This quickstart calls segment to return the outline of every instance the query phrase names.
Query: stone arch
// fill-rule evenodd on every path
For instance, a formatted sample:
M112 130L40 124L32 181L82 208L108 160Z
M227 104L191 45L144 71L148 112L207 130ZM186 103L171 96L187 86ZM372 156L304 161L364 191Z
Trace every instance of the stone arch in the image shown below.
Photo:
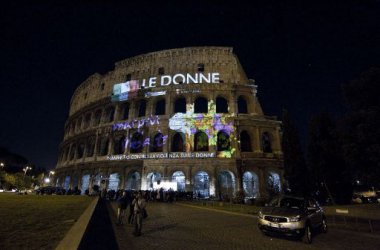
M151 146L151 152L162 152L163 150L164 136L160 131L153 136Z
M146 113L147 101L145 100L141 100L137 102L137 109L136 111L137 117L142 117L146 115Z
M223 151L230 150L230 138L228 133L223 130L222 130L218 132L217 137L217 151Z
M225 97L219 96L216 99L216 113L228 113L228 110L229 108L227 99L223 98Z
M183 171L175 171L172 175L172 182L176 182L177 184L177 191L182 192L186 191L185 190L186 184L186 180L185 175Z
M122 114L121 116L122 120L127 120L129 118L130 104L128 103L124 103L122 106Z
M208 113L208 102L207 98L200 96L196 98L194 102L194 113Z
M270 196L273 196L278 194L281 193L282 188L281 185L281 179L280 174L275 171L272 170L268 172L267 179L267 189Z
M178 132L173 135L171 145L171 152L185 152L186 150L186 139L184 134L180 132Z
M193 187L193 193L195 197L200 198L209 198L210 194L210 178L208 173L204 171L201 170L201 171L196 172L194 176Z
M134 132L131 138L130 147L130 153L141 153L143 150L143 144L144 140L143 135L139 132Z
M208 137L206 133L202 131L198 131L194 136L194 151L207 151L209 150L209 146Z
M121 176L120 173L116 172L109 174L108 188L107 186L107 189L108 191L111 190L117 191L119 188L120 180Z
M174 113L186 113L186 98L184 97L180 97L176 99L174 103Z
M82 176L81 181L81 193L82 195L86 193L86 190L89 190L90 180L90 175L88 174L86 174Z
M86 148L86 157L92 157L94 155L95 145L95 139L94 137L90 137L87 139Z
M93 126L97 126L101 123L102 111L103 110L99 109L95 111L94 118Z
M125 189L128 190L140 190L141 188L141 176L139 172L135 170L133 170L129 172L125 181Z
M240 134L240 146L241 152L252 152L252 146L251 137L247 131L245 130L243 130Z
M108 122L106 123L114 121L115 109L115 107L113 106L109 106L108 108L107 106L106 113L106 117L105 121Z
M69 158L70 161L75 159L75 153L77 149L77 147L75 143L74 143L71 148L70 151L70 160Z
M166 103L165 99L160 99L156 101L155 106L155 115L165 115L165 109Z
M147 174L147 179L146 184L147 182L147 189L152 191L153 187L154 182L160 183L161 181L161 174L155 171L151 172Z
M262 135L261 139L262 151L265 153L271 153L273 152L272 147L272 137L270 133L266 131L267 132L263 132Z
M100 156L104 156L108 154L108 149L109 141L108 137L102 137L100 141L99 139L99 154Z
M243 175L243 188L245 195L245 197L250 198L257 198L259 195L259 179L256 173L252 171L245 171Z
M218 190L219 198L222 200L230 201L231 198L234 197L236 184L235 175L230 171L225 170L218 172L218 178L217 176L218 186Z
M88 129L91 125L91 123L92 113L88 113L85 115L84 122L84 129Z
M243 114L248 114L248 107L246 98L244 96L240 95L238 98L237 102L238 106L238 113Z
M120 154L124 154L126 142L126 138L125 135L119 135L119 136L115 138L114 145L114 154L116 155Z
M63 187L66 191L67 190L70 188L70 183L71 177L70 175L66 175L64 180Z
M80 159L84 157L85 144L82 142L80 142L77 148L77 157L75 158Z

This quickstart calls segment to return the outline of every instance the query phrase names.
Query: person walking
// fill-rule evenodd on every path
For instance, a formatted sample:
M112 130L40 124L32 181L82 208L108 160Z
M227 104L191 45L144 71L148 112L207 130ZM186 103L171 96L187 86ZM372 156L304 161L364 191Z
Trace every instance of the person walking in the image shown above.
M117 219L116 224L119 225L123 224L123 218L125 218L126 211L128 204L129 206L130 200L128 196L126 191L125 190L122 194L122 196L118 198L117 202L118 206L117 215Z
M135 224L133 223L134 221L134 204L131 204L129 207L129 213L128 220L128 224ZM137 195L137 192L133 192L131 195L131 198L132 202L133 202Z
M134 233L133 231L134 236L140 236L141 234L143 218L143 213L146 206L146 202L143 195L140 190L135 199L133 200L132 204L134 207Z

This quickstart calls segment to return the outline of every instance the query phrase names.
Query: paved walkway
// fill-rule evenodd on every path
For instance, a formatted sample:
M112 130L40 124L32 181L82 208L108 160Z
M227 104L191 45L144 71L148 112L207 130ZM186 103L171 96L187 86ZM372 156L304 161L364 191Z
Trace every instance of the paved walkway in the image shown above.
M99 200L85 234L78 249L105 249L109 250L118 249L153 249L157 250L180 249L269 249L289 249L293 250L302 249L379 249L380 241L380 235L331 228L327 234L316 234L311 245L307 245L297 240L292 240L276 237L265 236L257 229L257 220L255 216L228 212L186 205L150 202L147 206L149 216L143 223L142 236L138 237L133 236L133 226L128 224L116 225L116 203Z
M316 234L311 245L307 245L297 240L292 240L276 237L271 237L265 236L257 229L257 219L253 216L249 216L233 213L218 212L192 206L185 206L177 204L158 203L150 202L147 206L149 217L144 221L143 225L142 236L136 237L132 236L133 226L125 224L120 226L115 226L116 216L116 203L109 203L108 208L110 213L113 228L119 249L156 249L154 250L182 249L269 249L273 250L278 249L292 249L290 250L305 249L377 249L380 244L380 236L373 234L336 229L331 227L327 234Z

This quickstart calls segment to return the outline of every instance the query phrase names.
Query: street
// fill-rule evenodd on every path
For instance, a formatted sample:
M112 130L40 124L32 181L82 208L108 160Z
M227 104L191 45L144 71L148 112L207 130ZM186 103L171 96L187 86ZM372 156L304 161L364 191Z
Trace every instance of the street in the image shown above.
M276 237L265 236L257 229L257 220L254 216L244 215L240 215L201 208L192 207L187 205L162 203L149 203L147 208L149 216L144 222L143 229L143 235L137 238L132 236L133 227L129 225L117 226L113 225L118 243L121 249L272 249L348 249L379 249L380 243L380 235L376 234L364 233L333 228L330 227L327 234L323 234L319 233L314 236L312 245L308 245L298 240Z

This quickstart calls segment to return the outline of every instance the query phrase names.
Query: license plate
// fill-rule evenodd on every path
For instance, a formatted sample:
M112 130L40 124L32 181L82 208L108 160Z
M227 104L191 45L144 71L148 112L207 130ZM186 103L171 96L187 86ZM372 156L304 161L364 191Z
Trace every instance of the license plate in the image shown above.
M269 226L272 227L276 228L280 228L280 224L278 223L269 223Z

